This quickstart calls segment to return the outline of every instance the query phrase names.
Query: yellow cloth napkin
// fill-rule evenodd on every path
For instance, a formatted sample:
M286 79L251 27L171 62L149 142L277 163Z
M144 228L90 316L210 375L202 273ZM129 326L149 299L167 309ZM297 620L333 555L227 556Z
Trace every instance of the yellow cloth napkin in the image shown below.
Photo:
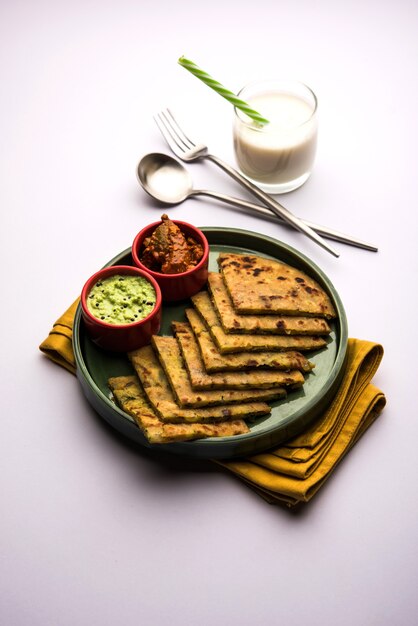
M78 297L67 310L54 324L47 338L43 341L39 347L42 352L49 358L56 363L64 367L72 373L76 374L76 365L72 345L72 338L73 322L79 301Z
M305 432L264 453L244 458L215 462L243 480L270 503L284 503L290 507L309 501L322 485L345 455L380 414L386 403L385 395L371 381L383 357L383 348L380 344L358 339L349 339L345 372L338 391L328 408ZM38 347L48 358L75 374L76 367L72 346L72 336L73 320L79 300L78 298L55 323L48 336Z
M340 461L383 410L386 400L384 394L370 382L383 357L382 345L362 340L349 339L347 360L344 376L338 391L327 410L308 430L266 453L254 455L244 459L217 462L248 483L270 502L285 502L289 507L310 500L330 475Z

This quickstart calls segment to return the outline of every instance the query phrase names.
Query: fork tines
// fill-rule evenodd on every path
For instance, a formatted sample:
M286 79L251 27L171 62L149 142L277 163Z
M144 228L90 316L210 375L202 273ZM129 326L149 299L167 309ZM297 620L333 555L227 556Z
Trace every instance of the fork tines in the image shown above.
M162 134L169 146L175 153L179 150L183 152L193 149L195 145L182 130L177 123L170 110L168 108L159 112L154 118Z

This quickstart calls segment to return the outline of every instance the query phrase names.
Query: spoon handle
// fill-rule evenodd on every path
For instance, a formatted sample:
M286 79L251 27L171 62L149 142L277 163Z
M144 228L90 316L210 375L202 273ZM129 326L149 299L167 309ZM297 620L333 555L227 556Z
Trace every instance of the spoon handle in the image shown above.
M289 226L281 217L272 213L269 208L261 206L239 198L207 190L193 190L192 195L202 195L209 196L222 201L226 203L246 209L250 213L257 216L266 218L274 222L278 221L282 224ZM324 226L319 225L306 220L303 220L308 226L324 237L343 243L347 244L377 253L378 249L376 246Z
M267 206L278 216L298 230L302 232L326 250L336 257L339 257L339 253L326 243L320 235L300 219L295 216L288 210L255 185L249 181L236 170L217 157L211 154L206 154L205 157L209 159L217 165L259 199Z

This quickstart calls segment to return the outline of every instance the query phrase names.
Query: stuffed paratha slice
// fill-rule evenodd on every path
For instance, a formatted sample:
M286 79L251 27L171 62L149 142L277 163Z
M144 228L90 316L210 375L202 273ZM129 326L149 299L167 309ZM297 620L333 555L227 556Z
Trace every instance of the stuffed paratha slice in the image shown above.
M266 369L276 369L287 370L298 369L304 372L308 372L312 370L314 366L305 356L296 351L246 351L234 353L221 353L214 342L207 326L195 309L188 308L185 312L187 318L200 349L205 368L208 373L253 369L255 368Z
M176 339L170 336L157 336L152 337L152 342L175 397L180 406L187 407L199 407L240 402L249 402L274 400L283 396L282 384L271 385L270 388L256 389L231 389L223 388L197 391L193 389ZM293 384L303 383L304 379L300 372L292 372L287 375L288 385Z
M263 314L259 315L239 314L234 308L232 301L221 274L214 272L210 272L208 278L208 285L211 299L224 331L228 333L262 333L304 335L328 335L332 329L324 318L292 315L275 315Z
M330 298L323 288L312 278L302 271L276 260L266 258L249 254L243 255L228 253L221 253L218 258L218 264L234 306L239 313L246 314L271 314L304 315L334 318L336 313Z
M188 323L173 321L172 326L176 338L178 342L183 360L186 366L192 388L196 390L223 389L260 389L280 385L301 386L304 381L304 377L299 371L261 370L256 369L213 373L211 374L206 371L197 341L191 328ZM287 395L284 388L281 396Z
M205 322L214 341L218 349L222 353L229 353L245 351L263 351L286 350L295 350L302 351L315 350L325 346L326 342L322 336L290 335L277 335L265 334L261 335L251 334L239 334L225 333L214 308L209 295L206 291L201 291L191 298L195 308Z
M160 419L149 403L138 377L134 375L128 376L113 377L109 379L108 384L120 408L132 417L144 434L149 443L156 444L195 440L199 438L235 436L249 432L249 427L243 419L232 419L215 423L168 423Z
M132 364L140 380L148 400L152 407L163 421L177 423L183 422L192 423L198 422L205 423L213 423L237 418L250 419L266 415L271 412L270 406L264 402L251 402L196 408L185 408L179 405L176 401L167 378L156 354L151 346L147 345L128 354Z

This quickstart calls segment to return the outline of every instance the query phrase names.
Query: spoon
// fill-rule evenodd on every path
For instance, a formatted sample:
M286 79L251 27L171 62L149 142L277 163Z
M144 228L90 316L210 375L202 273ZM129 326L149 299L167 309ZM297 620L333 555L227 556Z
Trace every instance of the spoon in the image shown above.
M287 223L276 215L270 212L269 208L258 205L245 200L208 190L194 188L192 178L188 171L181 163L171 156L160 153L151 153L144 156L140 161L137 168L137 173L140 184L150 196L167 205L175 205L181 203L189 198L200 195L208 196L222 201L229 204L243 208L255 215L264 217L287 226ZM308 226L324 237L365 249L377 252L377 247L331 229L303 220Z

